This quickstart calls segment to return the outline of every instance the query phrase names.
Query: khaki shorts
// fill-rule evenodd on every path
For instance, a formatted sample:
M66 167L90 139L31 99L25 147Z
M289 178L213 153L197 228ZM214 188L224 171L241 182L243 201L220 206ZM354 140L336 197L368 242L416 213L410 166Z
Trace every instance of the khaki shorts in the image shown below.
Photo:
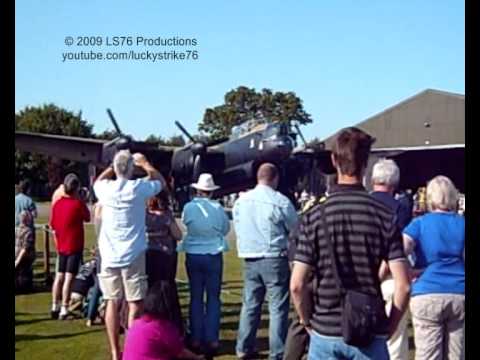
M145 270L145 253L141 253L128 267L114 268L102 268L100 274L98 274L100 288L103 294L103 298L106 300L121 300L124 294L127 301L130 302L143 300L147 291L147 278Z

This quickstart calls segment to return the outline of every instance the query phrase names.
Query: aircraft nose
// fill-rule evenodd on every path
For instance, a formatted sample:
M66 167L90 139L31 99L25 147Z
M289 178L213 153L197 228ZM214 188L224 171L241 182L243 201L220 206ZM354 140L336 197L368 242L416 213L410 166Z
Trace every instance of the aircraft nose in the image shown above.
M293 142L287 137L283 138L280 138L275 141L275 146L274 146L277 150L277 154L282 157L288 157L292 151L293 149Z

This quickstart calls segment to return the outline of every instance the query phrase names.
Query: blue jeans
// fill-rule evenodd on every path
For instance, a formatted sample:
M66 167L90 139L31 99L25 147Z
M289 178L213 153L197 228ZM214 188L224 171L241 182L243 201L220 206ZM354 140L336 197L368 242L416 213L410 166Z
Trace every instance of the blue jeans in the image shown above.
M319 359L330 360L340 359L357 360L390 360L386 342L386 338L376 337L368 347L364 348L359 348L346 344L341 337L330 337L319 335L318 333L312 332L310 339L310 345L308 355L308 360L315 360Z
M97 312L99 304L100 297L102 296L102 293L99 287L99 285L97 281L94 286L91 288L90 293L90 297L88 302L87 313L87 319L91 320L92 322L97 316Z
M270 321L269 328L269 339L270 359L282 359L284 351L288 327L289 299L289 285L290 271L287 258L263 258L261 259L251 259L245 260L244 267L244 278L243 301L240 318L236 349L237 355L245 354L250 355L256 351L256 335L258 327L260 323L262 305L265 298L266 293L268 293L269 316Z
M220 318L221 306L220 295L223 270L223 257L222 253L214 255L207 254L203 255L186 253L186 267L189 280L190 298L189 314L190 322L190 333L192 342L205 342L210 343L219 341ZM205 291L207 296L206 303L206 308L204 302L204 295Z

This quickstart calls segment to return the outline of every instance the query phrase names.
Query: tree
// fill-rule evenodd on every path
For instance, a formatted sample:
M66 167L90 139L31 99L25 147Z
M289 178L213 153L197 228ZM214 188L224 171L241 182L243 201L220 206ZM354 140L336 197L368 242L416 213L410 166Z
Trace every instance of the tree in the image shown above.
M15 130L81 137L92 137L93 126L86 121L81 119L81 111L76 114L70 111L60 108L53 104L45 104L38 107L27 107L15 114ZM72 171L78 173L83 179L88 179L88 170L86 165L70 161L62 161L58 159L47 159L47 157L37 154L32 154L15 150L15 181L17 182L23 179L30 179L33 185L33 194L37 196L43 196L48 195L43 190L47 184L50 191L56 187L62 180L65 171L68 172Z
M232 127L240 124L247 120L252 119L269 122L290 122L295 121L301 124L307 124L312 122L311 115L304 110L301 99L297 97L294 92L272 92L272 90L264 89L259 93L253 88L241 86L236 89L227 92L224 98L224 104L211 108L207 108L204 114L203 119L199 126L199 130L208 134L212 140L229 136L231 132Z
M94 138L105 140L112 140L118 137L118 133L114 130L106 130L102 132L102 133L94 135L96 137Z
M86 121L81 119L81 111L79 111L77 115L70 111L60 108L53 104L45 104L40 107L27 107L15 115L15 130L36 132L60 135L84 137L92 137L93 126Z
M324 150L325 148L325 142L321 141L318 137L316 137L312 139L307 143L307 147L311 148L315 150Z
M179 135L174 135L167 139L162 138L161 136L157 136L152 134L148 136L145 140L145 142L157 145L172 146L180 147L185 145L186 144L184 139L183 136Z
M173 135L168 139L166 144L164 145L175 146L179 146L179 147L187 145L186 144L186 143L183 136L181 135Z

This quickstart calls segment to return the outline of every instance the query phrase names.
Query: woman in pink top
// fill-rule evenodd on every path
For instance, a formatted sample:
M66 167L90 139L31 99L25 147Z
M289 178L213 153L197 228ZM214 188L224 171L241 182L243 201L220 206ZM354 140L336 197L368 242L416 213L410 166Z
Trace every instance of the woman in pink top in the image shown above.
M136 319L128 331L125 342L122 360L159 360L184 359L193 359L204 360L203 356L195 354L185 348L183 339L179 331L172 321L169 301L172 297L169 293L173 290L167 281L159 281L151 287L144 301L144 313L140 318Z

